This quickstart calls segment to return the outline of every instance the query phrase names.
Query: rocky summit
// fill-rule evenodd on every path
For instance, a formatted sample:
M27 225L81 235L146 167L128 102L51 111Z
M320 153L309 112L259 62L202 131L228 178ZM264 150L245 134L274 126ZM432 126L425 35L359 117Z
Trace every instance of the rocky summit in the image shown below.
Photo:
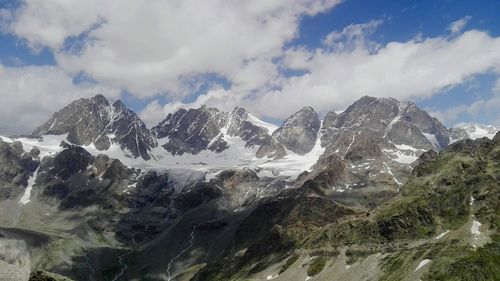
M35 129L32 135L39 137L46 135L60 135L67 134L67 140L77 145L94 145L99 151L108 150L112 144L117 144L121 149L129 152L134 157L150 158L149 151L155 144L154 139L142 120L132 111L126 108L124 104L118 100L111 105L103 95L97 95L92 98L82 98L70 104L53 115L47 122Z
M228 112L205 106L172 112L150 129L120 101L110 102L102 95L77 100L59 111L29 136L0 137L0 237L0 280L179 280L285 280L289 281L357 280L497 280L499 248L500 135L495 128L476 124L448 128L414 104L389 98L363 97L341 112L330 111L319 115L311 106L300 109L278 126L264 122L240 106Z
M312 150L318 137L318 130L320 129L321 123L316 112L310 107L305 107L300 110L288 118L278 129L273 132L271 139L267 144L262 145L257 153L258 158L265 156L278 158L287 154L287 150L300 155L304 155Z

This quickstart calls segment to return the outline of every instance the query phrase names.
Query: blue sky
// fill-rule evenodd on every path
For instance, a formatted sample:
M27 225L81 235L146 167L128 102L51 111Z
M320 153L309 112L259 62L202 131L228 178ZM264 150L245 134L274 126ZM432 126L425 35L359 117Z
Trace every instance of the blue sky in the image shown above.
M206 104L228 110L237 105L242 105L264 119L279 122L302 106L311 105L321 114L346 107L362 95L387 96L413 101L449 126L462 122L500 123L500 16L500 1L369 0L301 0L291 1L275 0L238 2L233 0L185 1L180 5L168 0L145 2L132 0L86 1L24 1L0 0L0 105L0 134L27 133L60 107L74 99L101 93L113 100L120 98L150 125L160 120L165 114L178 108Z

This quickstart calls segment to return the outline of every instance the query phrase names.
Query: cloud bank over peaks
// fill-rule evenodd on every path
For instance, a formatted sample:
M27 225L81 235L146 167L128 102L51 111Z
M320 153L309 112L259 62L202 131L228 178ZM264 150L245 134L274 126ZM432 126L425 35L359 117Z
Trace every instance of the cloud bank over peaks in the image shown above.
M284 44L297 36L298 25L301 17L326 11L338 4L340 0L300 0L296 1L274 0L257 0L249 1L227 0L144 1L132 0L89 1L26 0L20 8L4 17L4 29L27 41L33 48L49 47L54 51L57 62L64 69L72 73L84 72L94 79L109 86L125 89L140 97L149 97L164 92L179 99L189 94L182 82L183 78L214 73L225 77L238 87L247 90L261 88L278 76L277 66L271 60L281 55Z
M301 19L329 11L342 1L338 0L253 0L249 1L229 0L184 1L164 0L141 1L137 0L82 1L76 0L24 0L16 9L0 9L0 29L24 41L35 51L45 48L50 49L58 66L35 68L24 66L17 69L4 67L3 71L12 76L12 81L0 79L2 101L11 99L10 93L4 95L2 87L25 93L27 99L38 95L49 100L60 94L67 98L57 99L62 103L74 96L87 96L105 88L109 97L123 90L141 99L153 100L139 113L150 126L179 107L197 107L203 104L229 110L238 105L246 108L257 116L284 119L301 107L308 105L314 107L320 114L330 110L343 109L362 96L393 97L402 100L426 99L447 89L462 84L480 74L490 73L500 78L500 38L492 36L485 31L466 29L471 16L465 16L443 27L442 34L430 37L419 33L411 40L381 43L373 39L391 17L376 18L365 22L357 22L327 31L316 49L289 43L298 38ZM36 76L41 86L32 90L16 86L27 71ZM96 82L93 84L74 84L73 77L83 74ZM59 109L59 104L54 103L41 107L38 114ZM22 121L18 128L26 127L29 121ZM160 103L165 99L173 101L168 104ZM24 109L19 102L14 106Z
M309 105L322 113L334 109L343 109L364 95L379 97L392 97L402 100L415 100L428 98L448 88L463 84L477 75L485 73L500 74L500 38L490 36L486 32L475 30L467 31L452 37L446 35L428 38L416 38L403 42L392 42L374 49L370 40L365 37L373 32L373 28L382 23L373 21L366 24L352 25L339 32L331 33L324 38L325 46L312 50L302 47L295 47L284 52L283 67L294 70L299 70L304 74L288 77L280 77L276 82L279 86L273 89L263 89L255 92L251 95L231 89L222 93L210 91L200 96L196 102L176 105L187 107L197 106L201 101L222 105L230 103L241 104L259 116L263 116L282 119L304 105ZM345 44L332 47L340 37L346 38Z

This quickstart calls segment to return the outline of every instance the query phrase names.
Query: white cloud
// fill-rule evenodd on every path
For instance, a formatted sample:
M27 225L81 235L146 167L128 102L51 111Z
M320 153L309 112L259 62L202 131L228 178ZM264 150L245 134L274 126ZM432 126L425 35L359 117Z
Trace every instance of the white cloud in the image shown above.
M453 22L449 25L448 29L452 34L456 34L462 31L466 24L470 21L472 17L470 16L465 16L460 19Z
M111 0L107 1L91 0L25 0L21 7L8 22L6 29L24 39L33 47L48 46L56 52L56 58L60 66L73 73L85 72L102 84L126 89L140 97L150 96L166 91L176 99L190 94L182 80L186 77L215 73L226 78L238 88L249 90L264 87L278 75L277 67L271 60L281 55L284 44L296 36L299 19L305 15L313 15L335 6L341 0L254 0L250 1L230 0L186 0L182 1L170 0L141 1L137 0Z
M499 77L496 81L494 86L493 87L493 92L499 94L500 94L500 79Z
M37 126L46 121L53 113L72 101L82 97L88 97L100 93L112 98L118 96L119 92L105 87L88 84L75 85L70 76L59 68L54 66L47 66L5 67L0 64L0 135L21 134L28 134Z
M251 107L259 113L270 117L283 118L289 115L291 111L305 105L309 105L322 112L332 109L343 109L357 99L364 95L383 97L389 96L402 100L427 98L444 89L461 84L477 74L491 72L500 73L500 38L494 38L484 32L473 30L451 38L441 36L420 40L416 39L404 42L391 42L374 52L363 44L351 50L338 52L327 48L310 51L303 48L293 49L287 52L285 62L288 67L307 71L304 75L292 77L282 80L280 89L273 91L259 92Z
M498 110L500 107L500 78L499 76L491 89L491 96L483 96L477 99L473 102L469 104L464 104L441 110L432 110L431 115L451 125L456 124L465 114L471 120L476 120L481 117L489 116L493 125L500 125L500 113Z
M492 96L487 98L480 98L469 104L463 104L440 110L435 109L428 111L430 115L437 118L441 121L451 126L455 125L458 121L463 119L472 121L477 120L486 121L484 117L488 116L492 125L499 124L500 119L500 115L497 108L500 108L500 94L497 93Z
M324 38L323 43L326 46L332 49L336 52L340 52L351 51L360 48L369 49L367 50L375 51L380 47L376 42L368 40L367 37L373 33L384 22L381 20L371 20L370 22L362 24L352 24L347 26L340 32L335 31L330 33Z

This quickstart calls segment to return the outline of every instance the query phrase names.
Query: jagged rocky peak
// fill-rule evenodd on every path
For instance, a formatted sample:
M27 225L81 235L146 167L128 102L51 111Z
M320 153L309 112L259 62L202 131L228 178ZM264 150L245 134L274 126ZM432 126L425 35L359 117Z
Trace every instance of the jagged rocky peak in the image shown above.
M226 129L226 134L230 136L236 136L241 138L245 142L245 146L248 147L259 146L263 144L269 143L271 137L270 134L269 129L263 126L264 123L254 117L250 114L243 108L239 107L235 107L233 111L228 115Z
M346 109L345 111L338 115L333 112L329 112L325 118L324 123L325 134L323 134L322 145L327 146L332 139L338 134L338 130L369 130L381 137L385 140L396 145L409 145L415 148L424 149L443 149L449 142L449 134L446 128L436 119L431 117L424 111L420 109L412 102L401 102L392 98L379 98L364 96Z
M152 129L153 133L159 140L161 146L174 155L181 155L185 153L196 154L205 150L209 150L219 153L230 147L227 137L239 137L244 143L245 147L255 147L269 142L271 137L269 133L273 126L260 120L249 113L243 108L237 107L231 112L227 113L216 108L211 108L204 105L196 109L180 109L174 113L170 113L165 119Z
M312 150L316 142L321 123L317 114L312 107L305 107L300 110L291 116L277 129L273 132L270 143L262 145L257 153L257 157L262 157L266 156L272 158L276 158L283 157L286 153L287 150L291 151L300 155L304 155Z
M204 105L196 109L180 109L174 113L170 113L167 117L156 126L152 128L153 133L159 140L162 147L174 155L181 155L185 153L197 154L203 150L208 149L217 152L221 152L229 146L221 133L221 129L225 126L227 114L215 108L211 108Z
M316 142L318 131L321 125L318 115L312 107L304 107L285 121L282 126L275 131L272 136L287 149L302 155L310 152L313 148Z
M150 159L149 150L156 145L154 139L144 123L134 112L130 110L119 100L111 104L103 95L99 94L91 98L82 98L71 103L67 106L57 112L45 123L34 130L33 135L35 136L68 134L67 140L76 145L93 145L99 150L108 150L113 143L118 144L122 150L129 152L134 157L141 157L145 159Z

